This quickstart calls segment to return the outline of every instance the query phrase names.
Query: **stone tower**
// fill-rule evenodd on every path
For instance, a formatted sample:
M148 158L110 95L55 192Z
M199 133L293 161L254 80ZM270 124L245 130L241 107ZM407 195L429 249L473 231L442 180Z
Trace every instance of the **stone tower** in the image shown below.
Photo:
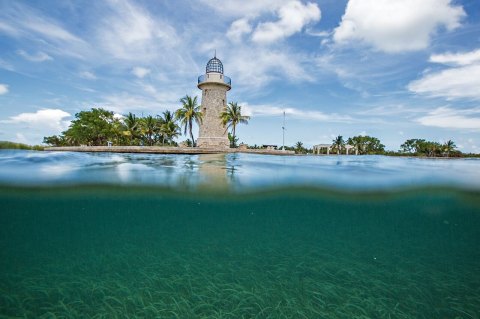
M226 106L227 101L225 93L231 89L231 79L223 74L223 64L216 56L209 60L206 66L206 73L198 77L198 88L202 90L201 110L203 114L203 119L199 131L199 136L197 140L197 147L206 148L229 148L229 142L227 132L222 123L220 116Z

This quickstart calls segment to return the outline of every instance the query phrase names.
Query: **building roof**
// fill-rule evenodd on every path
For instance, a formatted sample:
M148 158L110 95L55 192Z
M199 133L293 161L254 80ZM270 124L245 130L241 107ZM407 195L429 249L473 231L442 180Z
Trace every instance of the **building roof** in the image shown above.
M223 69L223 65L221 61L215 56L215 57L209 60L206 66L206 73L213 73L211 72L219 73L223 74L224 73Z

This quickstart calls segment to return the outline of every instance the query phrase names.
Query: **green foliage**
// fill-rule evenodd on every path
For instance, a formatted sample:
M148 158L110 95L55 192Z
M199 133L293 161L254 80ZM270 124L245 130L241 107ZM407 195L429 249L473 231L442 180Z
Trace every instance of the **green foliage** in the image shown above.
M456 153L455 149L456 147L455 143L451 140L449 140L443 145L444 151L447 157L449 157L451 153Z
M175 120L174 115L173 113L169 111L165 111L163 114L162 125L161 123L160 131L162 138L163 143L167 143L168 145L172 145L175 143L173 139L178 137L181 133L181 129L180 128L177 124Z
M424 139L408 139L400 146L401 148L400 152L404 154L420 156L435 157L443 156L447 157L452 156L460 156L460 152L455 150L456 146L454 142L450 140L443 144L437 142L427 141Z
M0 141L0 149L14 149L29 150L33 150L42 151L44 148L45 147L37 145L31 146L26 144L13 142L7 141Z
M359 136L361 135L352 137L347 139L347 144L355 147L359 154L384 154L385 150L385 145L382 144L378 138L367 136Z
M195 146L195 141L193 137L193 122L200 124L202 120L203 115L200 110L200 106L197 103L197 98L196 96L193 98L187 95L180 100L181 104L182 102L182 107L175 112L175 119L179 121L181 126L184 128L184 134L189 133L192 143L192 147Z
M342 135L341 137L340 135L333 139L332 144L332 149L337 151L337 154L340 154L345 144L345 142Z
M124 120L125 130L123 131L123 135L128 137L130 146L131 145L140 145L141 140L138 138L142 135L140 135L140 122L136 115L130 112L129 113L125 118Z
M163 112L163 116L148 116L139 118L131 112L122 119L115 117L113 112L102 109L93 108L90 110L77 113L69 128L60 135L48 136L44 137L43 143L52 146L77 146L81 145L98 146L106 146L109 140L115 145L176 145L173 139L180 135L180 128L177 124L173 113L169 111Z
M235 137L232 133L228 132L228 138L230 142L230 146L232 147L236 147L236 146L238 142L238 137Z
M54 135L53 136L49 136L45 137L44 136L43 143L50 146L55 146L57 147L62 146L66 146L68 145L66 140L64 136L60 136Z
M151 146L154 145L157 134L158 135L160 128L159 121L152 116L148 116L144 118L141 118L139 121L140 131L140 135L145 145Z
M43 140L48 144L53 143L63 143L66 145L93 145L95 146L106 145L108 140L119 141L120 137L118 128L119 124L119 120L114 117L114 113L100 108L93 108L89 111L82 111L76 114L75 115L75 120L73 120L68 129L62 133L63 137L56 138L54 137L48 137Z
M307 151L304 147L302 142L300 141L298 141L293 148L294 151L298 154L305 154Z
M227 131L231 127L231 132L232 138L229 137L230 143L230 147L236 148L238 139L236 137L236 126L239 124L248 124L249 116L245 116L241 114L241 106L239 106L237 102L230 102L221 114L220 117L224 126L226 126Z

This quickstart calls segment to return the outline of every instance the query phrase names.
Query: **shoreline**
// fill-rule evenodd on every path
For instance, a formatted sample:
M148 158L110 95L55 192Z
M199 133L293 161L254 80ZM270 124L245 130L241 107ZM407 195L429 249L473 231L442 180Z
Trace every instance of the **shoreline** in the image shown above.
M211 154L234 153L244 153L268 155L295 155L295 151L290 151L258 149L246 149L230 148L226 149L222 148L208 148L186 147L172 147L150 146L79 146L69 146L67 147L45 147L43 151L60 151L83 152L99 152L122 153L139 153L162 154L190 154L194 155L199 154Z

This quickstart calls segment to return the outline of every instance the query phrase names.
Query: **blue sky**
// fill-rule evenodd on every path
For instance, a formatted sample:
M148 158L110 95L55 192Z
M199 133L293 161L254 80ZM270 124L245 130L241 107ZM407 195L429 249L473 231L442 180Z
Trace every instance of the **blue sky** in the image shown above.
M237 101L251 118L250 125L238 127L239 140L251 144L282 144L283 110L287 119L286 145L301 141L307 146L330 142L337 134L346 137L365 134L377 137L391 150L398 150L401 143L410 138L421 138L441 142L452 139L462 151L480 153L480 2L476 0L451 1L446 0L209 0L148 1L136 0L74 1L22 1L0 0L0 139L39 145L45 135L58 134L67 127L76 112L94 107L102 107L120 114L154 115L180 107L178 100L186 94L202 96L195 83L215 51L224 64L225 74L232 78L232 89L228 94L228 101Z

